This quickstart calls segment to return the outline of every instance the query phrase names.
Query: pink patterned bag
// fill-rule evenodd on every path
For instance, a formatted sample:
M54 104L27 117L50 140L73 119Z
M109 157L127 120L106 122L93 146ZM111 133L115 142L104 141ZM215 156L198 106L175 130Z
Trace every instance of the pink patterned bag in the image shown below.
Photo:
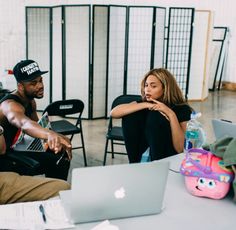
M222 159L214 155L210 152L202 149L193 149L188 150L186 157L182 162L180 170L181 174L185 176L185 184L187 189L192 195L211 198L214 199L220 199L224 197L229 192L230 184L234 178L234 174L232 170L225 167Z

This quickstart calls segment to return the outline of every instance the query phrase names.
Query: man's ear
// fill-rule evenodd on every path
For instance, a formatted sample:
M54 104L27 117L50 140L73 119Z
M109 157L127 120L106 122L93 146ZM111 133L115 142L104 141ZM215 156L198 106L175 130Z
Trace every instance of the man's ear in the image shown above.
M18 82L17 85L18 90L23 91L24 87L22 83Z

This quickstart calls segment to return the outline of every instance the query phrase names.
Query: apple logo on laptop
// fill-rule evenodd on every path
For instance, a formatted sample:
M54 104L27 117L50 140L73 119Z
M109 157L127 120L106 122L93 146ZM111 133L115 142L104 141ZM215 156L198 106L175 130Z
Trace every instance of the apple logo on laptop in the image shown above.
M118 199L123 199L124 198L126 194L125 195L125 191L124 187L120 187L122 188L117 189L114 193L115 198Z

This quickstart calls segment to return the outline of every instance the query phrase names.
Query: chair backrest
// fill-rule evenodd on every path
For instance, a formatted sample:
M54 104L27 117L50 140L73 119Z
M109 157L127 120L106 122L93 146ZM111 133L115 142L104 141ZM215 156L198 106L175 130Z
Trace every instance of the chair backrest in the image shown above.
M13 91L11 91L7 89L0 89L0 100L5 96L8 94L9 94Z
M130 103L136 101L141 101L142 99L141 95L136 95L129 94L125 95L121 95L115 98L112 103L111 109L112 109L117 106L121 104ZM108 129L111 129L113 125L112 121L112 117L110 115L109 120Z
M142 97L141 99L141 95L134 95L128 94L126 95L121 95L115 98L112 104L111 109L112 109L118 105L128 103L130 103L134 101L141 101Z
M61 100L53 102L47 106L43 112L43 115L46 111L47 112L49 116L63 116L70 115L78 113L82 113L84 108L84 104L81 100L77 99L69 99L67 100Z

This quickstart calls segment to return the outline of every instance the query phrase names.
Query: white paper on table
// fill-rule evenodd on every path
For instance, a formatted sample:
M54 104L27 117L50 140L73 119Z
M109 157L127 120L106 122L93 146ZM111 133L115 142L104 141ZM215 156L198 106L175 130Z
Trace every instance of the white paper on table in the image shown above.
M108 220L106 220L97 225L93 228L90 230L119 230L119 228L117 226L113 225L112 226Z
M71 228L75 226L70 222L65 213L65 211L62 205L61 200L57 200L51 200L41 201L29 202L10 204L4 205L0 205L0 223L1 229L16 229L20 230L21 229L62 229ZM42 204L44 208L46 217L46 223L43 222L42 214L39 209L39 204Z

